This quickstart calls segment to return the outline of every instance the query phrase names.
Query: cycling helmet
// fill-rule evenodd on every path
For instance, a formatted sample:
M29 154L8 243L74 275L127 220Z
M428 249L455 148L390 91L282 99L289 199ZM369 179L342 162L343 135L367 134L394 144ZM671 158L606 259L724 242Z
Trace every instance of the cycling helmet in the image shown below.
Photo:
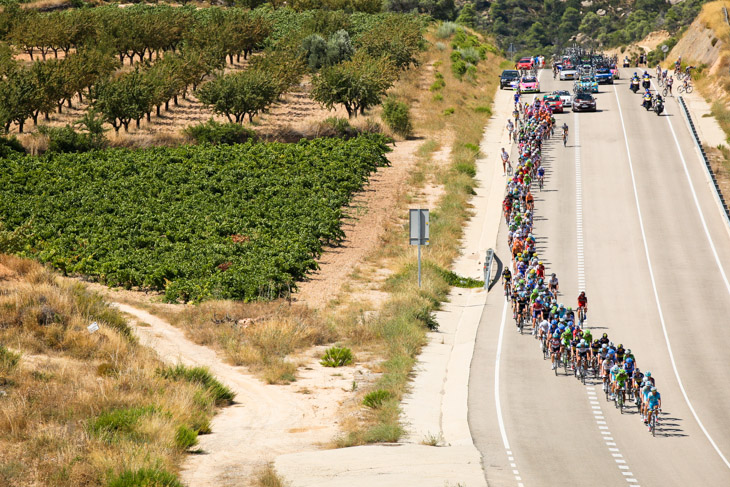
M556 277L556 273L552 273L551 277Z
M635 360L630 357L625 360L625 362L628 364L635 362L633 361Z
M656 393L657 392L657 388L656 387L652 387L651 390L652 393Z
M602 338L608 338L608 337L607 333L603 333Z
M640 373L640 369L637 367L636 366L635 371L636 373Z
M556 325L558 324L557 320L552 320L551 323L552 325Z
M542 261L538 261L538 265L543 265Z
M611 348L615 348L615 346L613 342L609 342L609 347Z
M603 349L601 350L605 350L607 349L607 345L605 344L603 344L601 348Z
M572 311L572 307L568 307L567 310L567 311L571 312L569 311Z
M651 377L651 372L649 371L648 370L645 374L646 377L649 378Z
M623 344L619 344L618 347L619 348L623 348Z
M609 350L607 354L607 355L613 357L611 356L615 355L615 352L613 350Z
M585 339L581 339L580 342L581 345L585 345L586 344L586 340Z
M631 349L627 349L626 352L627 355L631 355L632 354Z
M559 338L559 334L557 332L553 334L553 338Z
M610 370L615 374L616 373L620 370L618 366L619 365L613 365Z

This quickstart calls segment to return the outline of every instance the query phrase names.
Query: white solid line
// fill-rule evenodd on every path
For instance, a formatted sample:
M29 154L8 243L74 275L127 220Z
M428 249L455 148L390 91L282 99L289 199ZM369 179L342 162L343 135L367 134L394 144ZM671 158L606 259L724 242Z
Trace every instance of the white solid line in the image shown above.
M618 106L632 181L639 222L651 281L660 320L673 370L681 391L688 406L699 426L717 453L728 468L730 468L730 463L721 451L704 426L690 401L682 382L674 357L665 323L664 317L658 294L657 288L650 257L647 240L642 218L636 182L628 140L620 103L616 87L614 85L614 90ZM729 292L730 292L730 286L725 275L724 271L720 265L716 251L708 232L707 227L698 204L697 198L690 181L690 185L707 237L709 240ZM680 156L683 162L686 173L689 179L686 165L680 149ZM676 144L679 144L673 129L670 122L670 127L674 136Z
M507 302L505 299L503 310L498 340L495 364L494 393L498 423L504 446L507 451L508 449L508 455L511 455L509 442L507 436L502 414L500 398L500 362L503 338L507 308Z

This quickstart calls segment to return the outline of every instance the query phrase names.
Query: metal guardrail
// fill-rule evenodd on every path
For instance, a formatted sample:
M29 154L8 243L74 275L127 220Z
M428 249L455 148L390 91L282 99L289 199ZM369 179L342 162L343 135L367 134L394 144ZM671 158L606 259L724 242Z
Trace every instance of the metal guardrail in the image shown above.
M716 197L723 209L726 222L730 227L730 210L726 201L725 200L709 160L700 139L694 123L682 96L678 96L678 100L689 126L693 136L693 138L700 152L705 165L705 168L712 182L714 192Z
M495 255L494 250L490 248L487 250L483 269L484 273L484 289L488 291L489 290L489 286L491 279L492 266L494 259Z

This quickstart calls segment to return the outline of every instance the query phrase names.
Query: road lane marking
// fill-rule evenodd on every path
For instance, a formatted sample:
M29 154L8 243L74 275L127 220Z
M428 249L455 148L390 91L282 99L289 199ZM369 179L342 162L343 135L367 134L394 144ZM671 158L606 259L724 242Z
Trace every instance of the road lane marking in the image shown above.
M617 90L614 85L614 91L617 102L625 144L637 210L638 218L653 291L661 325L671 364L682 395L696 421L716 452L729 469L730 463L712 438L697 414L691 402L685 389L677 367L669 338L659 297L650 256L647 239L643 223L637 187L624 119ZM700 209L696 194L690 180L690 185L707 237L710 241L716 260L720 266L716 251L708 232L704 218ZM680 149L680 157L683 162L686 175L689 179L686 163ZM721 272L730 293L730 286L720 265ZM670 126L676 143L679 144L673 129L670 121Z
M585 291L584 247L583 236L583 221L582 198L582 183L581 160L580 141L579 120L577 112L574 112L574 144L576 184L575 190L576 206L576 217L575 226L577 234L577 260L578 282L579 291Z
M494 393L497 416L499 427L506 453L510 462L514 461L513 453L511 450L507 435L502 413L500 394L500 365L504 332L507 312L507 301L505 298L504 302L496 353L495 364ZM519 472L516 468L516 463L510 463L516 481L521 482L521 478ZM518 487L524 487L522 483L518 483Z

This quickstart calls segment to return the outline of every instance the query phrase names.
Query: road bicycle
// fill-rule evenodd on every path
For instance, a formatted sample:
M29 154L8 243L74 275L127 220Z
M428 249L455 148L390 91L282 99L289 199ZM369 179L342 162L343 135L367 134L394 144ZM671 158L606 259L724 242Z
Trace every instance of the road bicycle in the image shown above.
M651 418L649 424L649 428L652 435L654 437L656 436L656 432L658 419L659 409L656 405L653 409L652 407L651 416Z
M608 373L604 375L603 380L603 389L605 393L606 399L606 401L610 401L610 392L609 381L609 377Z
M544 176L538 176L538 184L540 191L542 191L544 182Z
M505 278L504 289L504 293L507 301L511 301L511 284L510 280L506 279Z
M566 132L565 132L563 134L563 144L565 148L567 144L568 133Z
M623 385L622 387L617 389L617 391L614 396L615 407L616 406L620 411L622 415L623 413L623 409L625 401L625 397L624 392L625 390Z
M586 308L582 306L578 308L578 315L579 323L582 329L584 323L586 319Z
M576 374L576 378L581 381L584 386L586 382L587 369L586 364L586 360L585 358L581 358L579 362L579 366L577 368Z
M568 369L570 358L570 353L568 349L566 348L563 352L562 361L565 375L568 375Z
M545 360L549 357L549 353L547 341L547 338L544 334L541 340L541 344L543 356L544 361Z
M687 83L681 85L677 87L677 92L680 94L685 93L689 94L693 92L693 86L691 83Z
M507 175L512 175L513 170L511 162L508 159L506 162L506 171Z

